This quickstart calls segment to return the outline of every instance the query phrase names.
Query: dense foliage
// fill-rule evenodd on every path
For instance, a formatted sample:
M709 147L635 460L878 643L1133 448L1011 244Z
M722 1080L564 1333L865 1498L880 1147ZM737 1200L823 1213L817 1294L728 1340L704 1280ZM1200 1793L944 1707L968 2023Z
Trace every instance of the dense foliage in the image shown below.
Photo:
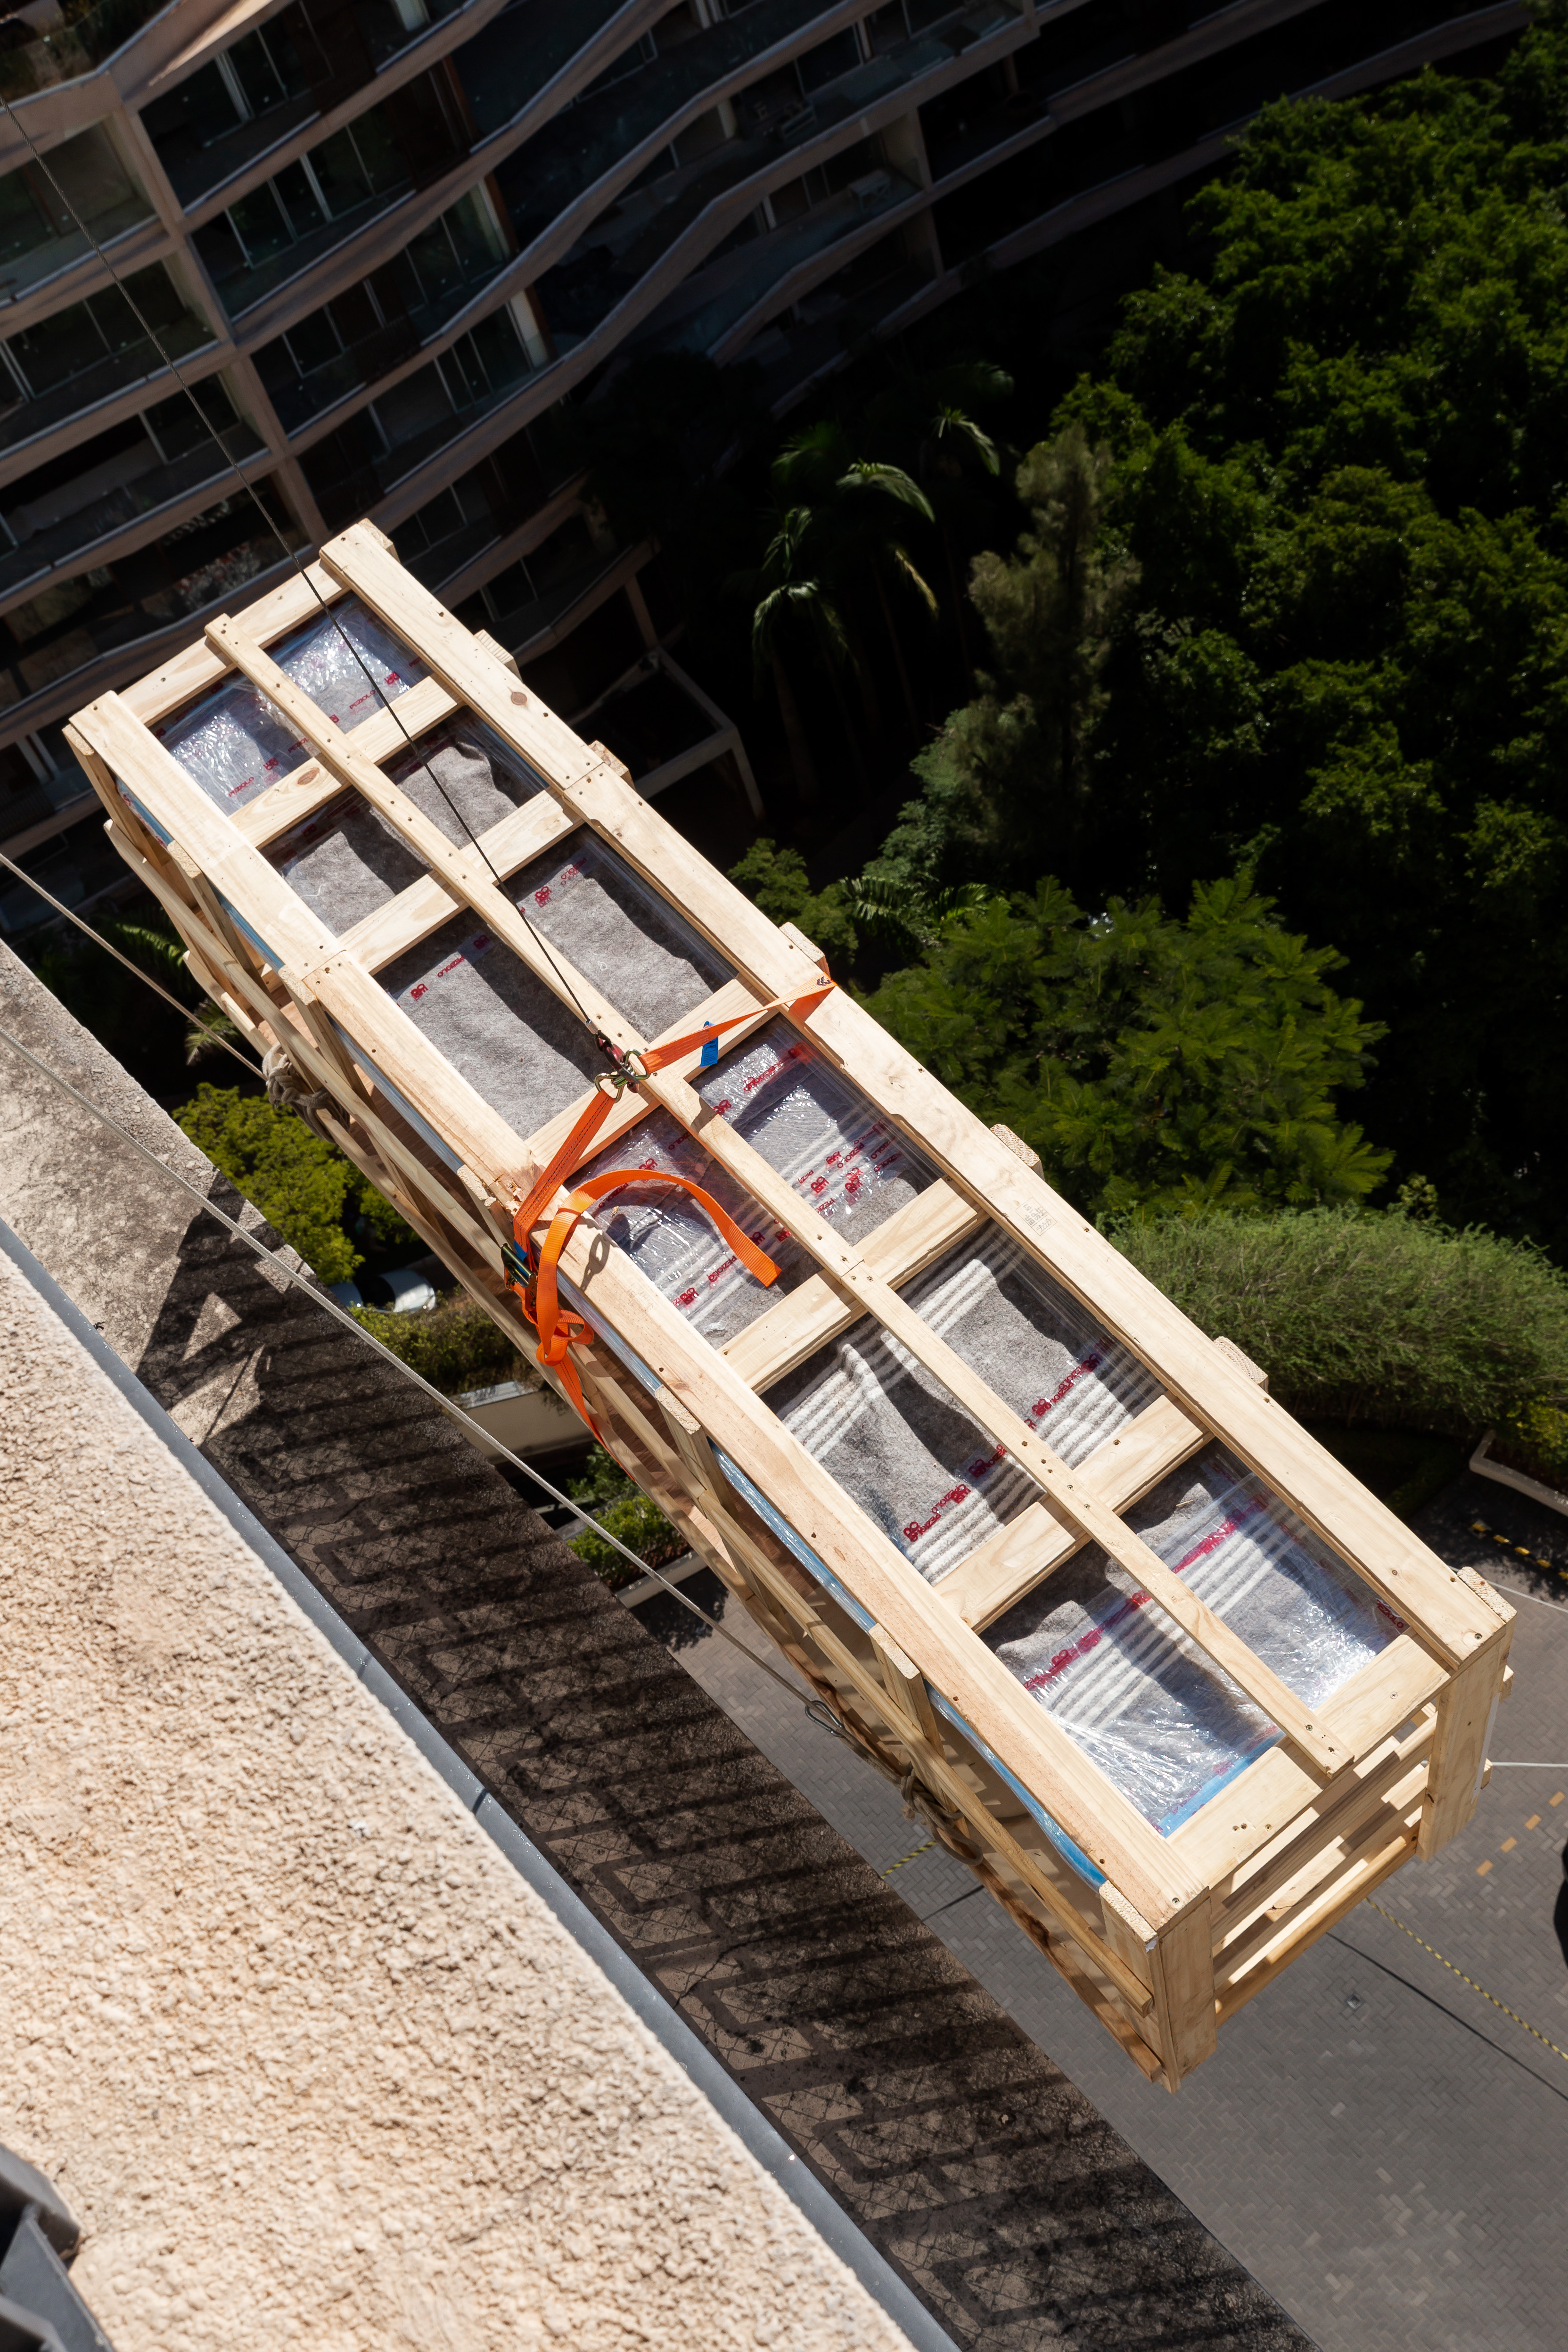
M357 1318L385 1347L444 1393L452 1396L508 1381L527 1381L530 1370L499 1326L476 1303L459 1293L429 1308L409 1313L388 1313L363 1307L353 1310Z
M1475 1438L1489 1424L1552 1423L1551 1401L1568 1399L1568 1279L1533 1247L1474 1229L1458 1234L1415 1216L1317 1209L1275 1214L1124 1222L1113 1229L1119 1248L1206 1332L1229 1338L1270 1374L1272 1392L1296 1414L1343 1423L1367 1420Z
M680 1536L651 1499L641 1492L602 1447L593 1447L583 1476L567 1482L566 1492L592 1514L600 1524L651 1567L663 1567L681 1555L684 1546ZM620 1551L591 1530L586 1529L569 1538L570 1547L613 1590L622 1590L637 1580L637 1571Z
M1360 100L1273 106L1243 140L1235 165L1194 201L1213 258L1205 277L1162 272L1128 303L1102 374L1079 385L1018 478L1030 525L1016 551L976 565L972 591L989 635L993 673L920 763L925 790L872 870L894 884L1025 886L1053 871L1086 906L1154 891L1178 907L1198 883L1249 869L1292 928L1343 951L1349 987L1386 1031L1363 1113L1371 1134L1437 1183L1445 1212L1568 1245L1568 1108L1559 1070L1568 935L1560 919L1568 796L1568 25L1554 5L1491 82L1427 73Z
M1197 889L1186 921L1166 916L1154 899L1133 907L1115 899L1091 922L1059 883L1047 880L1032 897L996 898L942 919L923 963L892 975L870 1000L872 1012L987 1121L1004 1120L1040 1154L1049 1177L1087 1213L1147 1208L1249 1208L1359 1200L1380 1182L1388 1160L1336 1117L1333 1091L1360 1085L1369 1046L1379 1034L1324 978L1340 959L1283 930L1245 879Z
M205 1084L175 1115L184 1132L268 1220L325 1284L348 1281L369 1252L420 1246L417 1236L385 1200L333 1146L308 1130L294 1112L274 1109L265 1097Z
M796 848L779 848L770 837L759 838L730 871L730 877L775 922L793 921L823 953L834 971L853 961L858 942L848 886L839 881L818 892L811 891L804 858Z

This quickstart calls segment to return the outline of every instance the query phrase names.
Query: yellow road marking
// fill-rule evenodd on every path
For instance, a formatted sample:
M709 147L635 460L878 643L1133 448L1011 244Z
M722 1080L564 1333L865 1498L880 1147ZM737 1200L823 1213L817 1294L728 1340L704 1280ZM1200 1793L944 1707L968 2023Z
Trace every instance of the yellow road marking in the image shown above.
M1368 1898L1368 1907L1377 1912L1413 1940L1478 1993L1553 2053L1568 2063L1568 2052L1554 2043L1459 1969L1375 1900Z

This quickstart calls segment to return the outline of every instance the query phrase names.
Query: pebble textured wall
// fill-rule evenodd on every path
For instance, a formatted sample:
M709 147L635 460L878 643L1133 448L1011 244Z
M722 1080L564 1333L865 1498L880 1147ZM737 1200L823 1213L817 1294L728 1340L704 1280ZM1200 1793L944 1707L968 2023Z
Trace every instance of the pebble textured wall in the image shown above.
M750 2157L99 1370L5 1260L0 1262L0 2138L54 2177L87 2231L75 2276L118 2352L525 2352L525 2348L907 2352L905 2339Z

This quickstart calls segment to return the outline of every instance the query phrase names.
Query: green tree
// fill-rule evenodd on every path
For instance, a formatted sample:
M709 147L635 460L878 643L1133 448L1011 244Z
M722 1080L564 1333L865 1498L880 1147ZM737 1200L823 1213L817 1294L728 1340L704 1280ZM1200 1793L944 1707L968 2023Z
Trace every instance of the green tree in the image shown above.
M263 1097L206 1084L174 1116L185 1133L280 1233L325 1284L346 1282L363 1261L349 1229L355 1225L378 1249L418 1242L414 1234L352 1164L330 1144L310 1132L294 1113L277 1109Z
M1108 699L1106 674L1117 623L1137 583L1137 565L1104 530L1103 510L1112 453L1070 424L1055 440L1034 448L1017 469L1016 488L1031 519L1012 556L984 553L972 563L969 590L997 661L995 675L978 674L978 698L951 715L937 740L913 762L926 787L866 872L873 887L934 889L940 881L1031 882L1048 861L1072 866L1097 817L1095 728Z
M1552 5L1491 80L1428 73L1364 99L1272 107L1192 209L1213 258L1203 278L1161 272L1129 304L1101 377L1078 387L1062 415L1116 453L1105 487L1104 522L1142 567L1138 593L1118 635L1093 752L1100 824L1061 871L1086 896L1132 882L1177 900L1201 877L1249 862L1293 924L1339 944L1353 987L1389 1029L1366 1113L1400 1163L1435 1179L1446 1215L1531 1233L1568 1250L1568 1105L1561 1042L1568 940L1561 911L1568 829L1568 515L1562 459L1568 423L1568 15Z
M756 684L772 681L800 800L814 807L821 796L820 780L791 677L791 666L815 658L826 669L836 693L840 692L842 667L849 657L848 639L831 581L817 562L810 509L795 505L776 515L759 568L733 575L729 588L750 603L752 658Z
M823 953L835 971L852 963L858 942L848 887L841 882L831 884L820 893L811 891L804 856L795 848L779 848L771 837L759 838L729 872L729 877L775 922L793 921Z
M1390 1159L1339 1117L1335 1095L1361 1085L1381 1031L1327 982L1342 958L1286 931L1246 877L1197 888L1185 921L1166 916L1154 898L1134 906L1113 898L1103 914L1088 919L1061 883L1047 878L1031 897L998 898L946 915L922 963L890 976L869 1001L874 1015L988 1122L1004 1121L1040 1154L1050 1179L1087 1214L1258 1208L1358 1202L1383 1181Z
M594 1446L588 1456L585 1475L567 1482L566 1492L592 1514L596 1521L651 1567L663 1567L681 1555L684 1548L681 1537L655 1504L636 1486L602 1447ZM637 1571L613 1546L586 1528L567 1538L569 1545L614 1591L637 1581Z
M830 418L802 430L791 438L771 467L774 488L780 499L809 501L812 540L825 570L843 593L858 585L869 589L878 609L912 731L920 722L899 625L889 593L889 580L901 591L905 608L912 603L928 617L937 609L935 593L919 568L910 543L910 520L929 524L935 520L929 499L904 468L883 459L859 456L843 423ZM870 690L872 671L862 654L857 666Z

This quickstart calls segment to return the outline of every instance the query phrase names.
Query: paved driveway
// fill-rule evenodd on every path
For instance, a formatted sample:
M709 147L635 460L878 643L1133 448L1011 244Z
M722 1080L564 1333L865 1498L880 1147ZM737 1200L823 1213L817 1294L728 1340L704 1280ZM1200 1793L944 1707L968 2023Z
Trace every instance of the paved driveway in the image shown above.
M928 1853L900 1863L919 1840L892 1791L716 1637L682 1638L681 1660L752 1738L874 1866L1113 2124L1326 2352L1562 2352L1568 2340L1568 1523L1490 1483L1466 1476L1421 1515L1421 1533L1452 1563L1474 1563L1516 1597L1515 1695L1500 1715L1493 1756L1557 1769L1496 1769L1471 1826L1434 1864L1410 1864L1382 1890L1387 1907L1414 1935L1364 1905L1232 2022L1215 2057L1173 2099L1138 2076L1032 1947L949 1857ZM671 1602L641 1612L674 1636Z

